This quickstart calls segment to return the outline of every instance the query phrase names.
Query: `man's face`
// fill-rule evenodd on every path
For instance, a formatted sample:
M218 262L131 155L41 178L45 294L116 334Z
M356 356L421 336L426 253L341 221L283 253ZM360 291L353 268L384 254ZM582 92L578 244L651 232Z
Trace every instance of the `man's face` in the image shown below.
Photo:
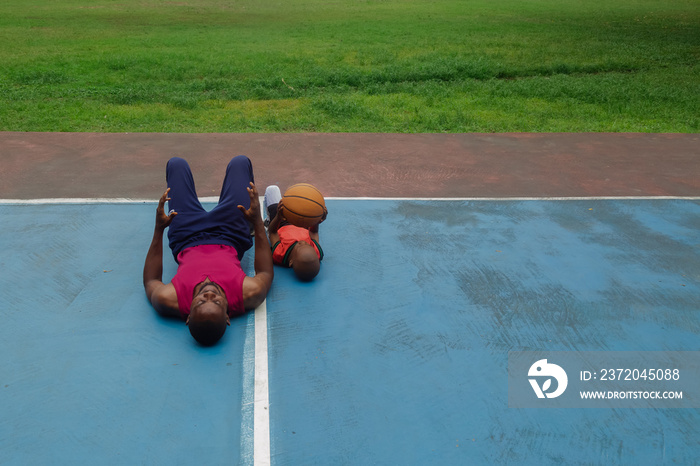
M200 320L210 320L215 321L225 317L228 324L229 321L227 311L228 304L225 295L219 286L211 282L205 284L198 290L193 298L190 310L190 315L188 320L194 318Z

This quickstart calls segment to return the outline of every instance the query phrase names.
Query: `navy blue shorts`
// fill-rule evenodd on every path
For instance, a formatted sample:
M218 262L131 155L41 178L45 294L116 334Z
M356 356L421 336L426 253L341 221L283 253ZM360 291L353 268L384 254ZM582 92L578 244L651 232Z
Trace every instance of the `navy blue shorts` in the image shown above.
M246 188L254 181L252 163L246 156L240 155L231 160L228 165L218 204L210 211L205 210L198 199L192 173L188 163L182 158L174 157L169 160L166 169L166 181L170 190L169 194L168 209L178 212L170 224L168 233L169 245L176 260L179 253L185 248L205 244L222 244L235 247L241 260L245 251L252 247L253 240L250 234L251 226L237 206L250 207L250 198Z

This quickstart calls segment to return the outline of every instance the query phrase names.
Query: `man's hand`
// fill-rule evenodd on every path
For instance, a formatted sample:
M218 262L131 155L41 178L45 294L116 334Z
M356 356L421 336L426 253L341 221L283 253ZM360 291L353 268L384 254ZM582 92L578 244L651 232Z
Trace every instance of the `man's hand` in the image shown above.
M257 220L261 220L260 209L260 205L258 193L257 189L252 181L250 183L250 187L246 188L249 194L250 200L250 208L248 209L241 205L237 206L241 211L248 221L254 225Z
M177 295L172 284L165 285L162 281L162 273L163 233L165 228L169 226L173 219L177 215L174 211L166 215L164 210L165 202L171 200L168 196L170 189L169 187L161 197L157 208L154 235L145 260L143 274L143 283L147 297L154 307L160 314L165 315L179 316L177 301Z
M171 188L167 188L166 190L160 198L156 213L156 230L163 231L169 226L173 219L177 214L177 212L173 211L166 215L164 210L165 202L170 200L168 194Z

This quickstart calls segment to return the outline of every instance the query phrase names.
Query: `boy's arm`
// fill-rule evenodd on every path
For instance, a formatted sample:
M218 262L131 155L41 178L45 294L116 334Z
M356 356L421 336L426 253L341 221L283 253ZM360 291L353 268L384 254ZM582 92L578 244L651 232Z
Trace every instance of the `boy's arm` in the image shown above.
M281 222L284 217L283 210L284 210L283 205L281 200L278 205L275 217L271 220L268 226L268 233L275 233L278 231Z
M309 229L309 232L311 239L317 242L320 242L319 237L319 224L315 225Z
M309 229L311 239L317 242L319 242L319 225L326 219L327 215L327 210L324 209L324 214L321 220L316 224Z
M282 201L280 201L277 208L275 216L268 225L267 230L269 237L270 247L277 243L280 239L278 232L281 222L284 218Z

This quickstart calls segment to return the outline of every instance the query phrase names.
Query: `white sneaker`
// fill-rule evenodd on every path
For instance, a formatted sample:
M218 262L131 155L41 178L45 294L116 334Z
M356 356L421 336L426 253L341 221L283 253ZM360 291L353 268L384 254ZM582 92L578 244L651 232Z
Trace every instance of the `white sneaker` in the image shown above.
M268 206L277 204L281 201L282 197L280 189L277 185L271 185L267 187L264 196L263 207L266 226L271 220L269 217Z

